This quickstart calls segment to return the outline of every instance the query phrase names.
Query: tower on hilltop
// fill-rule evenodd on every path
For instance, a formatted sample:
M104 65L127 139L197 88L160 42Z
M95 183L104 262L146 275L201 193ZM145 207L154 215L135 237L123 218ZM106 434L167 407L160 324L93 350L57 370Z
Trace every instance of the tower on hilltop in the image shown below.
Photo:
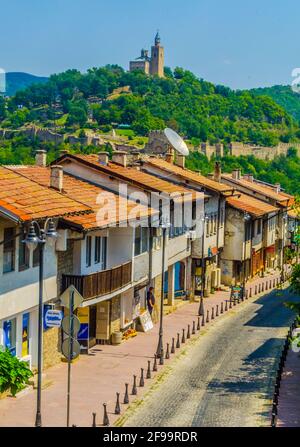
M156 75L160 77L164 77L164 48L160 44L160 39L159 32L156 33L154 44L151 48L151 57L148 56L148 50L142 49L141 54L136 60L130 61L129 66L130 71L136 70L140 70L147 74Z

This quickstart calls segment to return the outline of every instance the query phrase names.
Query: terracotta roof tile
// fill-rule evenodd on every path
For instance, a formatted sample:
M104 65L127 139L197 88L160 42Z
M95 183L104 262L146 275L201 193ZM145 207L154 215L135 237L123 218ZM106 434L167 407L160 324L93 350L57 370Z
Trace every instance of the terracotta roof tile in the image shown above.
M265 202L248 195L241 193L236 191L234 196L228 197L226 199L227 204L242 211L247 212L252 215L256 217L260 217L266 214L279 211L279 209Z
M12 212L22 221L41 218L63 216L72 213L90 212L89 207L76 201L64 196L57 191L45 187L8 168L2 166L0 169L0 206Z
M211 190L223 193L227 191L232 191L232 187L226 185L215 181L215 180L206 177L193 171L180 167L161 158L148 157L146 163L156 167L170 173L173 173L183 178L183 179L192 181L199 184L201 186L206 187Z
M86 230L90 230L120 223L126 221L128 216L138 206L135 202L119 196L100 187L83 180L74 177L68 174L64 173L63 182L63 190L61 195L63 199L66 197L73 199L89 207L93 211L89 214L69 217L65 217L64 220L79 226ZM34 166L15 166L10 168L17 172L21 172L27 178L32 180L45 187L50 187L50 168ZM116 213L112 212L115 208L111 206L108 218L100 212L101 208L101 204L108 203L111 199L115 200L116 206ZM145 206L139 205L140 214L140 218L144 218L157 213L154 209L149 208ZM97 203L98 196L102 203Z

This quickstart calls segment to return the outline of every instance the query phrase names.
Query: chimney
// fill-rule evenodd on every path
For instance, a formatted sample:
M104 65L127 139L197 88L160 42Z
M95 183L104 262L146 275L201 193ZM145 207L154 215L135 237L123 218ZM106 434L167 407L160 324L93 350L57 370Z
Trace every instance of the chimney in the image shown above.
M35 158L35 162L36 166L44 167L46 166L47 158L47 152L44 150L37 150L36 153Z
M220 182L221 180L221 167L220 162L215 162L214 173L213 178L216 182Z
M239 169L234 169L232 172L232 178L236 180L240 180L241 176L241 170Z
M254 179L254 176L251 174L246 174L243 176L243 180L244 179L248 181L253 183Z
M168 152L166 154L165 158L168 163L173 163L174 155L174 150L171 148L169 148Z
M176 165L182 168L185 168L185 156L182 155L177 153L176 156Z
M118 164L124 167L128 166L127 165L127 152L123 151L114 151L112 154L112 160L113 162Z
M134 150L130 153L132 160L132 162L138 162L141 158L141 154L138 150Z
M61 192L63 188L63 167L58 165L51 165L50 183L50 187L57 190Z
M99 152L98 155L98 162L103 165L107 165L108 163L109 157L109 153L107 152Z
M277 194L280 193L281 187L280 183L276 183L274 186L274 188Z
M68 151L69 150L63 149L59 152L60 157L62 157L62 156L67 154L70 152Z

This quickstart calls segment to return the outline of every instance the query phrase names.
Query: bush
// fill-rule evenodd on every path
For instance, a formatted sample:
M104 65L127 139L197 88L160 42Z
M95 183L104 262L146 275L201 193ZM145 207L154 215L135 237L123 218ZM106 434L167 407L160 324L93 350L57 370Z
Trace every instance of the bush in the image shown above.
M12 355L8 349L0 351L0 392L4 392L10 390L12 396L15 396L17 392L21 391L25 386L28 382L29 378L33 376L33 374L29 368L26 362L21 361L16 357Z

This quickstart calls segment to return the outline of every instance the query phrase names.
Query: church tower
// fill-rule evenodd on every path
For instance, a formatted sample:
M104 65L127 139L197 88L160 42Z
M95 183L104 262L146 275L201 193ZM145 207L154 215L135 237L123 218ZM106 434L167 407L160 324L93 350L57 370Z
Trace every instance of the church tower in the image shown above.
M157 75L160 77L164 77L164 49L160 44L160 39L159 32L156 33L155 39L154 46L151 47L151 53L150 70L150 74L153 75Z

